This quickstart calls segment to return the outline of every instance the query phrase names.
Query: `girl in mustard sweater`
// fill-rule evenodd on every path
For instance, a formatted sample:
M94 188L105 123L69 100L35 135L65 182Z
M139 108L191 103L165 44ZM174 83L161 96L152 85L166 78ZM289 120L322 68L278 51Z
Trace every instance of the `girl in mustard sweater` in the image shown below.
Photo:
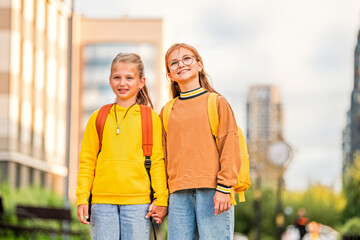
M80 164L78 176L78 185L76 190L78 209L77 213L80 222L91 225L91 238L100 240L125 239L149 239L150 225L149 219L145 215L153 214L159 223L167 213L168 194L162 145L162 128L159 116L152 110L153 132L153 144L150 174L155 199L150 212L148 212L150 201L150 181L145 168L142 146L142 134L140 108L139 104L152 105L145 82L143 62L137 54L124 54L120 53L114 59L111 66L110 85L116 96L116 100L108 115L104 126L101 150L99 154L99 140L96 128L95 121L99 110L95 111L91 116L87 124L83 138L80 155ZM91 219L88 223L88 199L92 192Z
M231 108L225 98L221 96L217 96L217 105L219 117L218 139L219 149L211 132L207 110L207 103L209 92L215 92L209 83L201 57L195 48L187 44L181 43L172 45L168 50L165 56L167 74L171 81L171 91L173 98L180 97L174 102L168 122L167 129L164 135L165 157L167 171L169 192L168 239L173 240L184 240L201 239L212 240L233 239L234 223L234 208L231 204L230 195L232 188L236 185L241 164L237 125Z

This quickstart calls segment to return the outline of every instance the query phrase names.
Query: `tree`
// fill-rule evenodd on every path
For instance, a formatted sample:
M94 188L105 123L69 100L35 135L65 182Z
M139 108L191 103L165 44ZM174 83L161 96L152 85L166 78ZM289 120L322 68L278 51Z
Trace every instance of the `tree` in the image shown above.
M346 199L346 204L345 208L343 212L343 220L345 221L348 219L355 217L359 217L360 209L360 190L359 192L360 186L360 154L358 151L355 155L352 167L351 167L344 173L343 178L343 192Z
M300 193L295 193L287 192L285 198L285 206L291 206L293 210L292 214L288 218L288 224L292 224L296 218L297 210L303 207L306 209L306 214L310 221L315 221L328 226L335 227L340 224L341 220L341 214L343 210L345 203L343 196L334 192L333 190L325 186L319 185L314 185L309 188L306 192Z

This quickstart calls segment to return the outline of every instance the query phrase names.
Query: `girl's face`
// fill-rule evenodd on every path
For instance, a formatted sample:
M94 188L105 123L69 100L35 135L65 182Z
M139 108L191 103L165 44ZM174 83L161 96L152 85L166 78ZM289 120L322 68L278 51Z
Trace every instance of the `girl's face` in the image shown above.
M145 85L145 77L140 79L139 72L135 64L129 63L120 62L115 64L114 64L111 72L110 81L110 85L113 91L117 97L117 104L118 104L124 107L128 107L135 103L138 91Z
M178 48L171 52L169 55L167 62L170 71L168 74L169 78L177 82L181 86L182 84L186 84L194 82L194 83L198 83L199 80L198 75L199 71L201 71L202 67L202 63L197 61L191 51L185 48Z

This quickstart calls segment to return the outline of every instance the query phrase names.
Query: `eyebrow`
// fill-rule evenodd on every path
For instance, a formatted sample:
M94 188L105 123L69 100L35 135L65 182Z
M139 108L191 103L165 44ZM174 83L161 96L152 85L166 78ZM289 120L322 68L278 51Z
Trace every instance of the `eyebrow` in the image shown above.
M137 74L131 73L127 73L123 74L115 72L116 73L112 73L111 76L119 76L124 75L125 77L129 77L129 76L133 77Z
M193 55L187 54L186 54L182 56L181 61L184 57L189 56L191 57ZM173 59L171 60L170 61L170 62L179 61L179 59Z

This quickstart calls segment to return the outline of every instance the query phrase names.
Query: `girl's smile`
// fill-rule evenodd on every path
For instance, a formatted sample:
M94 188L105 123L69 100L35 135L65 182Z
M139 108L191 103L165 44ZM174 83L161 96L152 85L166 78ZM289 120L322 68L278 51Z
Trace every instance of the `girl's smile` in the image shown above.
M185 48L181 48L176 49L170 53L168 59L171 60L167 63L169 67L170 71L168 74L169 78L179 84L181 91L186 91L200 87L199 80L199 72L202 68L202 63L196 60L193 55L191 51ZM184 64L184 60L185 62L187 64Z
M176 74L180 74L179 75L187 72L191 70L189 69L184 69L182 70Z
M127 89L118 89L118 91L120 94L124 94L129 90Z
M133 104L136 100L137 95L139 90L144 86L145 82L145 78L140 79L138 71L135 64L120 62L113 66L111 73L110 80L110 85L117 97L117 104L122 106L127 107Z

